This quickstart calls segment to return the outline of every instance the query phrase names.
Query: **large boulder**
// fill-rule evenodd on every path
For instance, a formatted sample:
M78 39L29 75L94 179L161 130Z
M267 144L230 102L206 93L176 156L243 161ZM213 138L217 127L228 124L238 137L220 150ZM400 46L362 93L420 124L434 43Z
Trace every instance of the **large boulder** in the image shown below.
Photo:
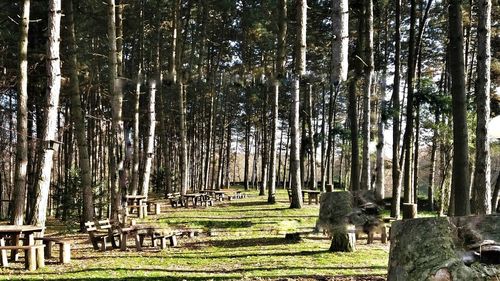
M500 280L500 215L495 215L481 216L429 218L410 219L401 221L397 221L392 224L388 279L390 281L432 280L436 281L459 280Z

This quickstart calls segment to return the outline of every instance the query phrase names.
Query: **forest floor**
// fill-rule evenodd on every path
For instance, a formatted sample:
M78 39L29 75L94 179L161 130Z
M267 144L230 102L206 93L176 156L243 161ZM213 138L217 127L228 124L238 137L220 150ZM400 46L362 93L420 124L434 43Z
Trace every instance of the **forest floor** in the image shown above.
M284 237L287 232L312 231L319 212L319 205L306 205L302 210L290 209L286 192L282 190L278 192L278 203L273 205L266 204L267 196L257 196L256 191L247 192L248 198L229 201L217 202L213 207L183 208L172 209L165 200L161 215L151 216L137 222L157 225L175 230L192 229L200 230L200 234L192 238L184 237L178 239L179 246L162 250L155 248L145 248L141 252L135 251L132 239L126 252L116 249L103 252L93 250L86 233L79 233L76 225L69 225L53 220L49 222L46 235L52 235L72 240L72 260L70 264L59 264L55 258L47 260L46 267L33 272L24 271L22 262L11 263L9 268L0 267L0 279L17 280L144 280L285 280L385 280L388 260L388 245L376 240L374 244L367 245L365 239L358 240L356 252L350 253L329 253L330 240L325 236L317 234L306 237L299 242L286 241ZM54 257L58 256L56 247Z

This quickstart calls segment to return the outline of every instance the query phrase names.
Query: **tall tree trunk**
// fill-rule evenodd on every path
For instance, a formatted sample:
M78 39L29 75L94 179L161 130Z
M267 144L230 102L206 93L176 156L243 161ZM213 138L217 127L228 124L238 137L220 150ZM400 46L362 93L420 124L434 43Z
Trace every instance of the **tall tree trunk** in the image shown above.
M155 110L156 88L156 83L162 84L160 79L158 82L154 81L149 81L149 97L147 111L148 109L148 127L146 140L145 144L144 155L144 170L142 180L141 188L143 196L148 196L149 190L149 185L152 165L154 153L154 147L155 131L156 123Z
M180 151L180 162L181 190L181 194L186 194L188 187L188 179L189 175L188 166L189 168L188 161L188 154L187 141L186 118L186 111L184 103L185 97L185 87L182 82L177 83L179 86L178 109L180 113L179 120L179 130L181 141L180 146L181 144Z
M476 150L475 161L476 165L474 173L474 183L475 195L473 199L474 205L474 213L479 214L489 214L492 210L490 194L491 190L490 184L491 178L490 151L490 147L488 135L488 126L490 114L490 76L491 54L490 38L491 30L491 0L478 0L478 45L477 68L477 80L475 89L476 93L477 126L476 129Z
M286 58L286 46L287 24L287 0L279 0L277 4L278 12L278 23L277 46L277 55L275 79L273 84L274 88L272 100L272 114L271 137L271 148L270 171L270 179L269 186L268 203L272 204L276 203L276 149L277 151L276 142L276 134L278 125L279 91L281 81L284 77ZM280 144L280 150L281 148L281 142Z
M299 154L300 152L299 112L300 104L300 80L305 73L306 63L306 41L307 19L307 0L296 0L297 16L297 27L296 50L294 77L292 92L292 110L291 135L291 155L290 159L292 200L290 207L293 208L302 208L303 203L302 198L300 172Z
M400 24L401 19L400 12L401 0L395 0L395 31L394 38L395 46L394 75L392 99L393 138L392 159L392 194L391 213L391 217L395 218L399 218L400 214L401 186L400 181L399 149L400 149L400 118L399 120L400 112L400 65L401 47Z
M451 88L452 100L453 130L453 159L452 188L454 192L454 215L461 216L470 214L469 187L469 168L468 145L467 118L464 67L463 44L462 11L460 0L450 0L449 11L449 45L450 59L450 71L452 82Z
M14 203L11 223L17 225L23 225L26 208L26 188L27 176L28 154L28 91L27 87L28 83L28 63L27 59L28 45L28 36L30 13L30 0L23 1L20 29L19 48L19 72L18 81L17 104L17 135L14 189L12 199Z
M51 179L51 172L53 164L53 160L54 148L56 140L57 121L59 98L61 83L60 58L59 52L60 40L61 0L49 0L48 30L47 53L47 99L45 109L42 140L43 142L40 147L40 162L38 176L35 189L35 202L31 224L43 227L45 226Z
M491 206L493 211L498 212L499 212L499 206L498 202L500 190L500 170L499 172L496 181L494 189L492 196Z
M365 59L366 63L365 70L365 79L363 101L363 121L362 134L363 140L362 161L361 184L361 189L366 190L370 189L371 176L370 153L369 148L371 124L371 106L372 84L374 68L373 49L373 0L365 0L366 10L366 30Z
M316 189L316 148L315 141L314 137L315 131L313 127L313 88L311 84L308 85L307 102L307 108L308 112L307 117L308 132L309 136L310 152L310 176L309 189Z
M435 179L436 155L438 144L438 133L439 133L437 125L439 124L439 113L436 112L435 117L435 125L433 131L433 135L431 151L431 155L429 172L428 193L428 203L431 211L435 210L434 209L434 195Z
M377 139L378 140L376 148L377 148L376 167L376 172L375 195L377 200L383 200L385 197L385 164L383 151L385 142L384 129L386 121L386 113L384 97L385 91L385 73L382 78L381 94L379 98L380 99L379 118L378 122Z
M111 217L117 221L121 208L121 193L125 186L124 159L125 154L124 131L124 127L122 117L122 111L123 95L117 70L118 66L117 57L116 19L115 6L115 0L108 0L108 19L109 69L109 87L111 95L112 133L113 131L113 149L110 156L112 157L110 166L111 176Z
M404 190L404 203L413 203L412 198L412 178L411 171L412 161L411 163L412 155L412 147L414 124L413 126L414 119L413 115L414 107L414 72L415 62L414 64L415 54L415 33L416 11L416 4L415 0L411 0L410 15L410 30L409 41L407 81L408 90L407 97L406 120L406 126L403 140L403 144L405 153L404 160L403 182Z
M82 222L91 221L94 216L94 207L92 185L90 160L89 156L88 139L87 141L85 121L83 115L84 109L81 104L78 71L78 65L76 53L76 41L73 6L72 0L64 1L67 5L66 10L66 15L68 27L68 47L70 51L70 57L68 61L70 72L71 109L71 114L77 140L81 182L81 188L83 195L83 213Z
M136 85L134 100L133 129L133 155L132 174L132 178L130 192L133 195L137 195L139 188L139 181L140 153L139 149L140 147L139 142L140 144L140 110L140 102L141 88L143 76L142 74L144 57L143 53L144 45L144 32L139 32L139 45L137 70ZM144 4L143 0L141 0L139 4L140 6L139 11L140 25L141 31L144 30Z

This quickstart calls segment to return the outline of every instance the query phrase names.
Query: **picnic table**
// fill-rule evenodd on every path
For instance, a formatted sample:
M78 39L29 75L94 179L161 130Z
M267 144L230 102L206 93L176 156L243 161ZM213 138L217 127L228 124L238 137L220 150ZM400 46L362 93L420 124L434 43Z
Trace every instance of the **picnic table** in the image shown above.
M307 190L302 190L302 195L304 203L305 201L305 195L307 192L308 196L308 204L311 205L313 199L315 200L315 204L318 204L319 202L319 194L322 192L319 190L309 190L305 189Z
M152 225L141 225L134 225L120 229L121 236L120 243L120 250L125 251L127 248L127 240L129 236L133 235L135 239L135 245L137 250L140 251L142 250L144 240L146 237L151 239L151 246L156 248L156 241L159 240L160 242L160 248L163 249L166 247L166 239L169 238L171 246L176 246L176 238L175 234L164 234L162 229L156 226Z
M192 202L192 206L195 207L196 207L197 203L201 201L203 194L199 193L190 193L182 195L182 198L185 203L185 207L188 208L189 208L189 202Z
M204 190L204 192L212 196L217 200L222 201L226 195L227 194L223 191L217 190L213 190L209 189L211 190Z
M31 225L0 225L0 238L10 237L11 241L10 245L16 246L20 245L21 235L24 235L24 246L30 246L35 245L34 233L41 233L45 228ZM18 250L12 250L11 255L11 260L17 261L19 256L18 254Z
M143 195L126 195L125 198L125 204L126 214L128 215L129 210L130 208L131 213L133 209L137 209L137 213L139 218L144 218L147 214L145 203L147 199L147 197Z

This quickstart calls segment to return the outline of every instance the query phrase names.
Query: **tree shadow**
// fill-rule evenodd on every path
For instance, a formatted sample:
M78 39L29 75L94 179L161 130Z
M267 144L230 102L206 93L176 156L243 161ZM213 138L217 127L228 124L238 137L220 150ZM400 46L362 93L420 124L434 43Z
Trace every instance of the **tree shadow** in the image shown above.
M208 245L223 248L236 248L242 247L265 246L272 246L277 245L294 244L291 242L283 238L277 237L264 237L262 238L252 238L238 239L222 240L218 240L208 241Z

